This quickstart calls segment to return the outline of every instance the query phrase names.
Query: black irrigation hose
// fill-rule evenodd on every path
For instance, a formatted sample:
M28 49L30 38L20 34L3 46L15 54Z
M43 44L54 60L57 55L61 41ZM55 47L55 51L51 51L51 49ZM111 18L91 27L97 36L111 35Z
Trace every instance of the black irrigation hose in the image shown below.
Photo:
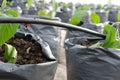
M79 31L77 30L84 32L94 35L98 36L99 37L105 38L106 36L95 31L84 28L77 26L65 23L59 21L55 21L43 19L39 19L29 18L0 18L0 23L28 23L37 24L50 25L61 27L75 30Z

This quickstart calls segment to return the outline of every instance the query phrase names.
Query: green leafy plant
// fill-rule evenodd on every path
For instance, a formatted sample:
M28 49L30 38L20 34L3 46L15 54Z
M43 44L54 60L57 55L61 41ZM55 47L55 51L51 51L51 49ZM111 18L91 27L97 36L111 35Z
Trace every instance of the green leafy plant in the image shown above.
M38 16L50 18L52 18L52 14L46 11L47 10L43 10L38 12Z
M56 12L58 8L58 3L54 0L52 0L53 11Z
M29 9L33 2L33 0L27 0L27 9Z
M109 24L105 26L104 29L105 34L106 32L106 37L105 41L104 41L102 46L105 48L119 48L120 50L120 41L118 28L117 30L113 25L109 25Z
M102 5L100 4L98 4L97 7L97 9L101 10L102 9Z
M10 63L15 63L17 59L17 49L16 51L15 47L11 46L13 45L5 44L5 51L4 55L6 60Z
M73 15L70 20L70 23L74 25L80 24L79 23L87 14L87 9L89 8L85 7L80 7L76 9Z
M51 12L48 12L45 8L45 0L43 0L42 3L42 10L38 12L38 16L50 18L53 18L53 16ZM58 3L54 0L52 0L52 4L53 12L56 12L58 8Z
M95 13L91 13L90 17L91 15L91 21L96 24L100 23L100 16L99 15Z
M19 24L14 24L6 23L2 24L4 23L0 24L0 39L1 37L0 41L0 45L1 47L4 43L5 44L5 58L8 62L15 63L16 59L15 61L17 53L16 49L12 46L8 44L5 43L7 41L12 37L13 37L16 32L18 28ZM18 17L18 13L16 11L12 10L4 10L4 9L6 6L7 1L5 0L3 0L3 1L2 5L0 9L1 9L0 12L0 18L7 18L14 17Z
M68 3L63 6L65 9L69 8L72 3L70 2Z
M42 17L51 18L52 18L52 14L48 12L47 11L45 8L45 2L46 1L42 0L42 5L41 3L42 7L42 10L38 12L38 16Z
M92 47L97 47L101 46L105 48L113 48L120 49L120 40L118 28L117 28L116 28L112 25L107 24L104 28L104 33L105 31L106 36L105 40L103 42L99 42L91 46ZM117 23L117 27L120 25L120 23Z
M7 1L5 0L3 0L1 7L2 11L6 6Z

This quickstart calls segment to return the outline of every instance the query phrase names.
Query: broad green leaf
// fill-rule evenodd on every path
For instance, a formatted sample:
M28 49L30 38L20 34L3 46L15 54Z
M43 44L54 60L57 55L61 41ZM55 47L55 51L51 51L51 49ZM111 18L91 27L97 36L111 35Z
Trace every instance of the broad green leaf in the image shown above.
M104 29L106 33L106 38L104 42L103 41L103 46L104 48L108 48L112 47L112 46L116 40L116 30L113 26L107 25L106 25Z
M4 12L8 15L11 15L13 17L19 17L18 12L17 12L14 10L9 9Z
M6 18L9 17L7 18L12 17L18 17L19 16L18 12L17 12L14 10L8 9L10 10L6 10L3 14L3 12L0 12L0 18Z
M74 25L80 24L78 23L81 21L80 18L76 17L72 17L70 20L70 23Z
M5 44L5 51L4 55L6 60L10 63L15 63L17 58L17 49L16 51L15 47L11 46L13 45Z
M109 42L114 42L112 41L116 40L116 28L115 30L114 26L104 26L109 28L107 29L109 30L105 30L108 32L106 32L108 36L107 36L109 40Z
M52 18L52 14L48 13L44 10L43 11L39 11L38 14L38 16L50 18Z
M118 20L120 23L120 13L118 13Z
M97 24L100 23L100 16L98 14L94 13L91 14L91 19L93 23Z
M108 24L104 26L104 32L107 34L109 31L111 25Z
M4 43L12 37L13 37L16 32L18 28L18 24L0 24L0 45L4 44Z
M6 6L7 0L3 0L1 7L1 9L4 9Z
M120 40L117 40L113 41L113 42L110 46L110 48L116 48L120 49Z
M58 3L54 0L52 0L53 11L54 10L56 12L58 8Z
M117 29L112 25L109 25L109 24L104 27L104 31L106 34L106 38L103 43L102 43L99 45L99 43L96 44L90 47L98 47L99 46L102 45L102 47L107 48L111 48L120 49L120 38L118 37L116 36L118 36L117 31Z
M107 25L106 27L105 25L106 29L105 27L106 31L106 38L104 42L104 46L105 44L108 45L110 44L115 40L116 36L116 30L110 26Z
M27 0L27 8L29 9L33 2L33 0Z
M75 12L73 16L71 17L70 22L71 24L75 25L79 24L79 23L87 14L87 10L84 10L84 8L78 8Z
M113 27L115 26L112 26L108 24L108 26L107 24L104 28L104 32L106 33L106 38L103 43L99 43L98 41L98 43L93 45L94 46L89 46L94 48L95 47L97 47L102 45L102 47L107 48L113 48L120 49L120 39L119 39L116 37L117 33L116 31L118 30Z
M18 24L14 24L7 23L3 24L0 24L0 46L3 44L13 36L15 35L13 34L15 34L17 30L19 25ZM12 16L10 15L11 16L4 14L6 13L0 13L0 18L8 18Z

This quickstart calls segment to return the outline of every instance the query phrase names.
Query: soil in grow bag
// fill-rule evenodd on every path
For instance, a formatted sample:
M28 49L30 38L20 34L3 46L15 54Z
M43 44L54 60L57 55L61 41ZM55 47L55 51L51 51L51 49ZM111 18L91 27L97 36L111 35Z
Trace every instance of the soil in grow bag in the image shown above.
M42 51L42 50L41 46L37 43L26 40L22 38L14 38L16 37L12 38L8 41L6 42L9 44L10 44L15 47L18 53L17 56L17 60L16 64L21 64L19 65L28 64L35 64L39 63L48 62L49 61L45 56ZM0 60L4 62L7 62L4 57L4 52L5 52L4 48L5 50L4 44L1 48L0 46Z
M86 38L88 37L84 38L81 38L82 39L84 40L79 41L79 44L83 46L89 47L96 44L97 43L103 41L103 39L98 37L94 38L88 38L90 37ZM79 38L75 38L79 40L80 38Z
M81 42L80 45L88 47L91 46L97 42Z

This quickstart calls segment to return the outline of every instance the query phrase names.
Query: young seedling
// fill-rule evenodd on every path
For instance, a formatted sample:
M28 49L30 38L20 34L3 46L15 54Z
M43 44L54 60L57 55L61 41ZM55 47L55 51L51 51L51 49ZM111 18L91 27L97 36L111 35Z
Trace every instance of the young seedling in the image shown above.
M105 26L104 29L105 34L106 32L106 37L105 41L104 41L102 46L105 48L116 48L120 49L120 39L118 35L119 33L118 34L118 29L116 29L113 25L109 25L109 24Z
M42 3L42 10L38 12L38 16L50 18L53 18L54 17L50 11L49 13L45 8L45 1L43 0ZM58 7L58 3L54 0L52 0L52 5L53 11L52 12L55 13L57 11Z
M33 2L33 0L27 0L27 7L28 11Z
M103 8L101 4L98 4L97 7L97 9L101 10Z
M52 14L48 12L45 8L45 2L46 1L42 0L42 5L41 3L42 7L42 10L38 12L38 16L43 17L52 18Z
M26 49L26 53L29 53L31 49L31 47L30 47Z
M5 51L4 55L6 60L10 63L16 63L17 57L17 50L15 49L16 48L11 45L5 43Z
M107 24L104 28L104 33L105 31L106 36L105 40L103 42L99 42L99 45L98 43L92 46L93 48L93 46L96 47L103 46L101 47L108 48L113 48L120 49L120 40L118 28L116 28L112 25ZM120 23L117 23L117 27L118 25L119 27ZM97 46L97 44L98 44L98 45Z
M52 14L46 11L47 10L43 10L38 12L38 16L50 18L52 18Z
M87 15L87 9L89 8L85 7L80 7L76 9L73 16L71 17L70 22L70 23L74 25L78 25L83 18Z
M100 22L100 16L99 15L95 13L91 13L90 17L91 15L91 21L95 24L101 23Z

